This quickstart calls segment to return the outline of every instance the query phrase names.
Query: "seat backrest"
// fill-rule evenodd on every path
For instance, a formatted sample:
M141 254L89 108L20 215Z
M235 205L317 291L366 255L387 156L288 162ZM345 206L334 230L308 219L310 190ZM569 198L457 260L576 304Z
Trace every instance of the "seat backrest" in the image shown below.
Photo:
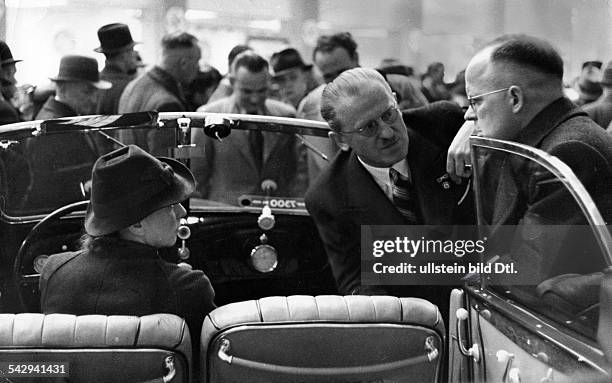
M39 382L41 377L58 379L49 381L93 382L143 382L173 376L172 382L189 382L191 378L191 344L189 330L183 319L171 314L158 314L143 316L117 316L23 313L19 314L0 314L0 369L4 376L21 376Z
M202 381L209 382L221 381L225 382L326 381L372 381L384 379L400 379L404 381L433 382L440 381L445 332L444 324L437 306L423 299L381 296L290 296L286 297L272 297L229 304L215 309L205 319L202 331L200 363Z

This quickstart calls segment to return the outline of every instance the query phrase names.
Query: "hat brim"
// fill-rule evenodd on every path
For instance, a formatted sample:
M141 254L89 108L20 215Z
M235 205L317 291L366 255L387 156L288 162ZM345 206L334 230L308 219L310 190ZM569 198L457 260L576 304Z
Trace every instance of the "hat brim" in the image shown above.
M4 60L0 62L1 65L7 65L14 64L18 62L22 62L24 60L16 59L11 59L13 58L5 60Z
M118 53L131 49L136 45L142 43L133 41L132 42L122 47L110 49L106 49L100 46L92 50L96 51L94 52L103 53L107 53L109 54Z
M102 90L106 90L112 88L112 83L104 80L94 81L87 80L80 78L64 76L59 76L55 77L50 77L49 80L56 82L87 82L91 84L98 89Z
M296 68L304 70L309 70L314 66L311 64L305 64L301 66L296 66L288 68L285 69L277 72L274 72L272 76L274 78L276 78L284 75L290 71L296 69Z
M159 160L169 165L173 169L174 173L172 183L168 189L163 195L156 195L154 200L151 201L150 206L140 210L132 216L128 215L104 217L96 215L90 202L85 217L85 229L88 234L94 236L99 236L111 234L127 227L145 218L152 213L164 207L186 200L195 190L195 180L190 170L180 162L170 158L162 157L158 157Z

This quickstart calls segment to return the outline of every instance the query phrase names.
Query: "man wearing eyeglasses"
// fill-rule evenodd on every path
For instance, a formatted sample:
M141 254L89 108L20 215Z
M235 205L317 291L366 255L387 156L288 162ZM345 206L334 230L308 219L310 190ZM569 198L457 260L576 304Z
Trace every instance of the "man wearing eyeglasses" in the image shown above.
M321 113L331 128L330 137L341 149L306 194L306 205L317 226L325 247L340 294L360 294L393 293L394 290L360 285L360 225L440 225L469 224L474 221L469 197L463 199L467 184L457 185L449 181L445 169L448 144L463 122L461 109L451 102L440 102L401 113L390 87L380 73L373 69L355 68L341 74L324 89L321 100ZM435 291L428 297L426 289L419 287L422 298L435 299ZM428 132L428 139L416 132Z
M465 119L473 122L475 135L513 141L538 148L558 158L569 166L587 189L604 219L609 223L612 217L612 139L578 107L563 95L563 60L551 44L544 40L526 35L507 35L495 39L473 57L466 68L466 89L470 107L465 114ZM512 181L516 166L507 161L499 166L489 167L497 175L483 175L484 183L493 178L504 180L497 185L493 212L503 212L489 217L493 225L517 225L524 222L534 225L586 225L584 215L572 204L573 199L560 183L543 182L544 172L539 168L522 168L520 172L525 176L525 181ZM544 263L549 246L545 243L533 243L530 252L536 256L526 260L529 269L537 276L546 276L547 268L566 273L581 273L594 265L581 249L568 253L565 259L559 254L552 254L555 258L563 261L551 266ZM567 241L571 237L567 236L558 241ZM520 182L529 183L524 187ZM539 262L543 262L539 272Z

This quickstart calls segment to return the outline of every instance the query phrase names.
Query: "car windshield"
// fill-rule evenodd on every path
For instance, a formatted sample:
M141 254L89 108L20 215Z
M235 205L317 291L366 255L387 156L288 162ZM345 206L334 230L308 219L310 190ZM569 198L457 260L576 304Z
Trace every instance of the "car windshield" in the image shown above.
M164 117L146 113L126 116L116 122L117 117L68 119L56 123L49 121L37 125L38 129L5 129L0 150L1 169L0 178L1 209L4 216L21 217L46 214L67 204L89 199L92 168L97 158L126 144L137 144L155 155L175 158L190 167L196 179L197 189L190 201L191 209L260 210L264 205L305 215L304 194L313 175L309 174L308 161L313 155L320 161L325 161L312 142L326 138L327 124L294 119L257 116L217 115L211 120L210 114L191 113L189 117ZM250 144L254 134L263 139L263 150L257 154ZM120 127L126 119L132 118L128 127Z

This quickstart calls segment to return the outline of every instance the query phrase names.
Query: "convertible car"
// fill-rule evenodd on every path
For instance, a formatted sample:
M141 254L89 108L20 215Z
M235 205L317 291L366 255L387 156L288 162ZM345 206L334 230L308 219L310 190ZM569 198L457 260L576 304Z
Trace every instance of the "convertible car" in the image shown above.
M308 161L327 162L327 156L316 147L327 135L327 124L296 119L241 115L148 112L115 116L87 116L0 126L0 379L7 381L48 381L97 382L120 381L209 382L234 381L417 382L608 382L612 380L612 241L609 229L589 194L565 164L541 151L510 142L471 137L474 172L472 189L476 204L480 236L500 245L480 254L481 268L465 275L452 291L435 302L410 297L338 295L319 234L306 209L303 197L312 176ZM78 249L90 187L91 168L98 156L133 142L157 155L171 156L191 167L198 182L197 193L183 204L189 210L178 231L177 245L161 254L167 260L205 271L215 288L217 309L207 316L202 330L200 350L191 350L189 330L181 318L162 313L141 317L40 313L38 282L41 270L50 255ZM523 219L506 232L495 223L499 190L509 190L520 196L525 190L565 194L562 208L579 214L580 226L548 228ZM259 130L275 144L263 149L264 171L257 172L245 153L247 132ZM485 267L508 257L534 271L527 281L514 281L507 270L500 280Z

